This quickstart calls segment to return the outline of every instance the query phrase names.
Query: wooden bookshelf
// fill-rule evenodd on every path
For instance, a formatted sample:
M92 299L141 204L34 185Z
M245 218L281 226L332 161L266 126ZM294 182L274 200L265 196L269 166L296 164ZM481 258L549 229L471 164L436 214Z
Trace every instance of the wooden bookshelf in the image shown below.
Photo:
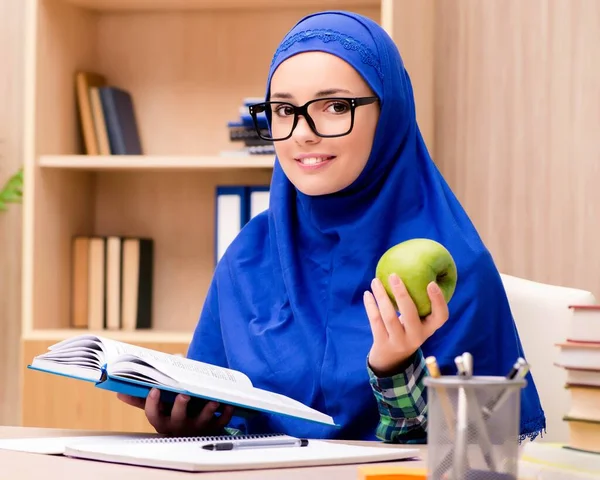
M214 228L215 188L219 185L269 185L274 156L241 156L224 154L240 147L228 137L227 122L238 118L242 98L263 95L271 56L283 36L302 16L321 9L349 9L384 23L392 35L402 27L402 15L417 12L412 0L35 0L27 2L24 136L25 184L23 231L22 344L22 424L30 426L96 428L111 430L149 430L148 426L108 393L76 381L24 369L34 355L41 353L51 344L88 330L69 328L71 297L71 238L77 234L150 237L154 239L154 282L152 330L89 332L136 344L185 354L199 316L214 267ZM109 83L131 91L145 156L84 156L79 127L74 82L75 70L90 70L105 75ZM420 93L421 76L428 76L433 57L410 67L416 91ZM423 43L417 38L403 39L403 50ZM34 399L41 395L49 399L48 408L40 410Z

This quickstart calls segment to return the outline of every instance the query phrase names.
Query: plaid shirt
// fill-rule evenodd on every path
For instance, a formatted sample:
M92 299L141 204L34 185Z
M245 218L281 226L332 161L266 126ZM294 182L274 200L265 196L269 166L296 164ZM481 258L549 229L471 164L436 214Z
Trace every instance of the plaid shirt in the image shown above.
M377 400L380 416L380 420L376 430L376 437L386 442L405 443L426 443L427 431L427 405L425 393L424 379L427 371L423 355L420 348L414 356L412 363L402 372L390 377L377 378L367 365L371 386Z
M425 387L423 381L427 371L423 355L420 348L414 356L412 363L402 372L390 377L378 378L367 365L371 388L376 398L380 415L380 420L376 430L376 435L381 441L399 443L426 443L427 415L427 404L425 396ZM238 435L244 432L231 427L225 427L225 433L229 435Z

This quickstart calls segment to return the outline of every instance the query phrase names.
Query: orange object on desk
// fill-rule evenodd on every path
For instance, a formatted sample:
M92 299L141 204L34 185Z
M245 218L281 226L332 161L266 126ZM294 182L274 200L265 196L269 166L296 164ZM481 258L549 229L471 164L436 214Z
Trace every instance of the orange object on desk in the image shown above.
M426 468L422 468L403 466L364 466L358 468L358 480L427 480L427 472Z

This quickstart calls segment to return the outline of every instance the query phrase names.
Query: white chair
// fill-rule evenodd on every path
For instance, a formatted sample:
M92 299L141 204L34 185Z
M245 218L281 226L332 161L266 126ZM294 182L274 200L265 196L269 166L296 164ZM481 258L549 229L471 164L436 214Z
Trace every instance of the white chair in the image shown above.
M558 351L556 344L566 339L571 313L568 306L574 304L595 304L596 300L591 292L574 288L545 284L524 279L501 273L502 279L523 346L526 358L530 365L547 419L547 432L539 441L556 442L568 442L568 426L562 419L570 407L569 392L564 388L566 380L566 372L554 364Z

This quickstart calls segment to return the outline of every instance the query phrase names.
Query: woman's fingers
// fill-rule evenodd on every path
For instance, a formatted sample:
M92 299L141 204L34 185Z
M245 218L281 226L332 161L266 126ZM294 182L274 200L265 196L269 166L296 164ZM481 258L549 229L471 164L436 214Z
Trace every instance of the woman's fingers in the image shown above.
M144 409L148 421L158 433L170 435L202 434L202 432L215 431L220 431L230 422L234 412L234 407L230 405L225 406L220 417L214 416L220 404L214 401L207 402L195 419L188 417L188 405L191 400L188 395L181 394L177 395L168 414L161 412L160 392L157 388L152 388L146 399L120 394L116 394L120 400L130 405Z
M214 426L217 431L223 429L231 421L234 411L234 407L231 405L226 405L220 417L216 418L214 422Z
M200 413L194 420L194 430L201 431L206 429L213 418L215 413L219 407L219 403L214 401L209 401L202 409Z
M169 417L162 417L160 410L160 391L154 388L150 390L145 403L145 414L150 424L154 427L157 432L162 434L169 433L168 423Z
M431 282L427 288L432 307L432 312L422 322L425 331L426 339L430 336L446 322L449 317L449 308L441 290L435 282Z
M407 336L414 336L419 334L422 328L420 320L416 306L409 294L404 283L397 274L392 274L390 277L390 283L392 291L398 307Z
M388 334L375 299L370 291L365 291L363 299L365 308L372 330L374 342L377 343L384 341L388 338Z
M169 429L176 432L184 429L187 421L187 408L190 397L182 394L178 394L175 399L173 406L171 410L169 424Z
M381 281L377 278L372 281L373 293L384 324L389 335L395 338L399 338L404 335L404 331L395 309Z

